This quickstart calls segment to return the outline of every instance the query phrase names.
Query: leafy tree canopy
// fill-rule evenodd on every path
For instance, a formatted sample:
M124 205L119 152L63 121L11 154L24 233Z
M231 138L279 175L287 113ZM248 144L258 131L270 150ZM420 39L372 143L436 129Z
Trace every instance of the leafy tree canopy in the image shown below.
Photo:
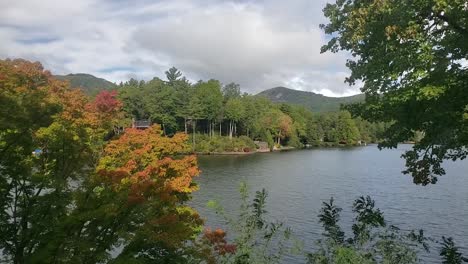
M167 78L169 82L169 83L173 83L178 80L182 77L182 73L176 68L175 67L171 67L168 71L165 72Z
M366 94L366 101L350 108L353 113L372 121L392 122L386 130L385 139L379 147L396 147L398 143L410 139L417 130L425 135L412 149L405 154L407 168L404 172L412 175L415 183L425 185L437 182L437 177L446 173L440 164L446 159L464 159L468 153L468 98L467 94L468 80L467 60L468 56L468 7L465 0L417 0L413 1L397 0L339 0L332 4L327 4L323 12L330 22L321 26L332 39L322 48L322 52L328 51L335 52L342 50L349 51L352 56L346 63L353 73L345 80L352 85L361 80L364 84L361 90Z

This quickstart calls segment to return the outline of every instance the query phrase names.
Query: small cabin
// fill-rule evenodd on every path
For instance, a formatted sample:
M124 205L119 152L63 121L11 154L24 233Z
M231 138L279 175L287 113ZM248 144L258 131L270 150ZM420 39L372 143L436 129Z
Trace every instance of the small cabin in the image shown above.
M143 120L139 120L133 119L132 122L132 128L141 129L145 129L150 127L151 125L151 120L149 119Z

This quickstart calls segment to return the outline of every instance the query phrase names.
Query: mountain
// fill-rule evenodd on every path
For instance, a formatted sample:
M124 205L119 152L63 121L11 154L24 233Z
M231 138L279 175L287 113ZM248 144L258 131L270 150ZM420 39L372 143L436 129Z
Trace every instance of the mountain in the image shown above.
M58 75L53 76L60 80L69 81L72 88L77 88L81 89L86 93L92 95L97 94L100 90L104 90L113 89L117 87L117 85L111 82L104 79L93 76L93 75L81 73L76 73L78 74Z
M290 89L285 87L276 87L261 92L257 95L263 96L269 99L274 102L282 103L286 103L304 106L314 112L326 112L335 111L339 110L341 104L347 104L362 101L364 100L364 95L360 94L352 96L344 97L329 97L311 92L308 92Z

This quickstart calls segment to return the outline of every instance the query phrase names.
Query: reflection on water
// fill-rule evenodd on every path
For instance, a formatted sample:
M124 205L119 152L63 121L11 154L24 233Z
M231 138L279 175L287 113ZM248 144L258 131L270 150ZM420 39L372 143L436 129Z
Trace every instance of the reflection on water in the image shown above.
M400 174L404 167L404 161L399 157L408 146L403 145L399 149L379 151L375 146L341 149L319 149L274 153L269 153L241 156L199 156L199 164L202 170L201 176L196 180L200 186L200 190L194 194L192 205L207 219L207 225L214 227L224 226L222 222L205 204L210 200L218 200L228 212L236 210L239 200L238 187L240 181L245 180L253 191L263 188L267 189L269 193L267 209L273 218L286 222L304 243L306 250L314 248L314 243L322 232L317 216L322 202L333 196L339 206L343 208L341 220L349 234L353 215L351 211L352 201L360 195L369 195L376 200L376 205L383 211L387 221L403 229L424 229L427 235L437 239L444 235L453 237L464 253L468 254L468 161L450 162L445 163L447 175L441 177L437 184L425 187L414 185L410 176ZM424 262L439 263L438 249L432 247L432 252L424 256ZM287 261L299 263L304 261L299 258L294 258Z

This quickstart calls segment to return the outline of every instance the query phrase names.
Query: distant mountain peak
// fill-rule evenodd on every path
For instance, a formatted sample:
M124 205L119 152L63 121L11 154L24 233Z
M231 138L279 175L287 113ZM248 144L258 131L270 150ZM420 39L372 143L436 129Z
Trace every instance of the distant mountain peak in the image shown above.
M319 94L313 92L296 90L285 87L279 86L258 93L259 96L263 96L269 99L274 102L301 105L309 109L314 112L324 112L339 111L341 104L347 104L357 102L364 100L364 95L362 94L352 96L342 97L329 97Z
M103 79L98 77L97 77L93 75L86 73L70 73L64 76L68 76L72 77L70 76L81 77L90 77L99 79Z
M117 85L105 79L97 77L93 75L85 73L71 73L66 75L55 75L54 77L60 80L69 81L72 88L76 88L81 89L87 94L94 95L98 93L102 90L106 90L115 89Z

